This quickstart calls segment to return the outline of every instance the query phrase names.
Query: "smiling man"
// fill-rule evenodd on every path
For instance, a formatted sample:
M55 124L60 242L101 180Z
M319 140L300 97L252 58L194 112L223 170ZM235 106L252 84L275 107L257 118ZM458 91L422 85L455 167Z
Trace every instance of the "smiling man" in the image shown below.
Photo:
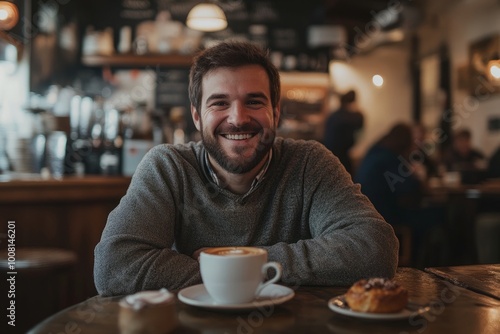
M361 278L377 276L392 277L397 267L398 242L390 225L386 223L333 154L317 142L287 139L275 137L280 115L280 80L278 71L269 60L265 52L252 44L243 42L224 42L202 52L197 56L191 69L189 91L192 118L202 137L201 142L180 145L162 144L150 150L136 170L127 193L110 215L101 239L95 250L95 282L98 292L103 295L121 295L149 289L178 289L202 282L197 258L201 248L218 246L259 246L268 251L270 261L279 261L283 267L282 283L308 285L349 285Z

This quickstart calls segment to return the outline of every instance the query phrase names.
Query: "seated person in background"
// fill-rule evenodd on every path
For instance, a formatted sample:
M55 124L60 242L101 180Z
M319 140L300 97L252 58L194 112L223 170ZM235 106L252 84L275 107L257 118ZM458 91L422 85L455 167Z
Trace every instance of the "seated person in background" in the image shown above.
M497 149L492 155L489 160L488 165L488 170L487 174L488 178L500 178L500 147L497 148Z
M201 142L174 145L162 144L151 149L141 162L133 176L128 191L110 215L100 241L95 250L94 278L98 292L103 295L123 295L143 290L165 288L174 290L202 282L197 257L203 248L217 246L259 246L268 251L270 261L280 262L283 267L282 281L286 284L311 285L349 285L361 278L375 276L392 277L397 267L398 243L391 225L387 224L333 154L318 142L274 138L280 115L280 75L264 51L250 43L223 42L198 54L190 71L189 94L193 121L201 134Z
M413 168L410 157L418 149L414 142L411 125L400 123L393 126L390 131L371 147L363 159L354 177L354 181L360 183L362 192L369 198L376 208L391 225L406 225L411 227L413 232L413 254L415 258L420 253L424 238L433 227L444 223L444 213L434 208L424 208L420 205L425 188L424 184L417 176Z
M434 155L436 148L433 142L427 141L426 134L427 132L425 128L422 124L417 123L412 126L412 131L414 143L418 152L415 152L414 156L419 158L419 161L415 161L414 165L417 174L422 181L425 181L428 177L438 176L438 170L436 162Z
M360 183L364 194L368 196L373 204L389 223L394 225L405 221L403 209L410 209L418 208L423 191L423 185L416 176L409 161L409 157L412 150L418 149L413 143L412 130L410 126L406 124L400 123L392 127L392 129L370 148L365 156L362 160L353 181Z
M457 171L461 172L466 171L473 171L483 169L482 163L484 163L485 155L472 147L471 137L471 133L468 129L463 129L458 131L453 135L451 147L443 153L442 161L448 171Z

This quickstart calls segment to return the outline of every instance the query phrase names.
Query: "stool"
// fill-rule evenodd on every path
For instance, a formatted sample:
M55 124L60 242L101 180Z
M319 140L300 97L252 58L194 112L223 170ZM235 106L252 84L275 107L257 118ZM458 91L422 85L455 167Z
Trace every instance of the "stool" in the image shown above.
M399 249L399 261L398 266L410 266L412 263L412 231L411 227L403 225L393 225L393 227L395 234L399 241L400 246Z
M8 308L12 300L15 302L15 327L7 327L12 333L12 329L23 333L40 321L75 302L72 297L73 293L71 284L73 271L77 262L77 257L74 252L62 249L52 248L20 248L15 249L15 257L14 268L9 268L8 255L7 249L0 249L0 268L4 274L0 284L2 293L6 296L10 290L15 289L15 296L11 298L3 298L2 310ZM8 277L13 277L14 285L7 281ZM1 329L7 323L3 320ZM14 271L16 274L7 274Z

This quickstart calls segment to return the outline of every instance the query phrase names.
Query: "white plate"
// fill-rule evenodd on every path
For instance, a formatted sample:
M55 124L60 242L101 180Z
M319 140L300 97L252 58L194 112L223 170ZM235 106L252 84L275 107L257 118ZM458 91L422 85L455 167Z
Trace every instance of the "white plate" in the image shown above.
M281 304L293 298L295 294L293 290L287 287L275 284L268 285L263 289L258 297L253 302L238 304L219 304L211 298L203 284L192 286L181 290L178 294L179 300L189 305L207 308L225 310L241 310L252 309L264 306Z
M351 310L348 305L344 298L344 295L340 295L329 300L328 305L330 309L337 313L345 315L359 318L381 320L396 320L407 319L413 316L421 315L429 311L430 307L417 307L414 309L404 308L401 312L393 313L377 313L359 312Z

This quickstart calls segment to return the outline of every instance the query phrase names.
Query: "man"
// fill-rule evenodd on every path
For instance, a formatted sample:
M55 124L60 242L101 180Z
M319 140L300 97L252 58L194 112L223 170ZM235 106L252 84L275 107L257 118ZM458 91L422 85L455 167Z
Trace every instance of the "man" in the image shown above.
M202 137L202 142L180 145L160 145L150 150L136 170L127 193L110 215L101 239L95 250L95 281L98 292L103 295L129 294L140 290L165 288L174 290L202 282L197 257L203 247L252 245L264 248L269 252L269 260L281 262L284 272L281 280L286 284L347 285L362 277L375 276L392 276L396 270L398 245L393 230L381 217L331 153L318 143L274 138L280 115L280 84L279 73L262 50L248 43L225 42L204 51L196 58L191 70L189 92L193 120Z
M467 129L461 129L455 133L452 138L452 145L450 149L444 153L443 161L448 171L472 171L482 169L484 168L483 164L485 164L485 156L479 151L473 148L472 143L472 133Z
M363 126L364 120L364 116L359 110L356 103L356 93L353 89L340 97L340 108L328 117L325 126L324 145L336 155L349 173L353 175L353 166L349 152L354 145L356 132L360 130Z
M488 162L487 174L488 178L500 178L500 145L496 150L491 156Z
M473 147L472 142L472 133L467 129L461 129L452 135L452 145L442 153L443 158L442 161L447 171L459 172L460 176L460 182L464 184L476 184L482 182L487 176L487 161L485 155L481 152Z

